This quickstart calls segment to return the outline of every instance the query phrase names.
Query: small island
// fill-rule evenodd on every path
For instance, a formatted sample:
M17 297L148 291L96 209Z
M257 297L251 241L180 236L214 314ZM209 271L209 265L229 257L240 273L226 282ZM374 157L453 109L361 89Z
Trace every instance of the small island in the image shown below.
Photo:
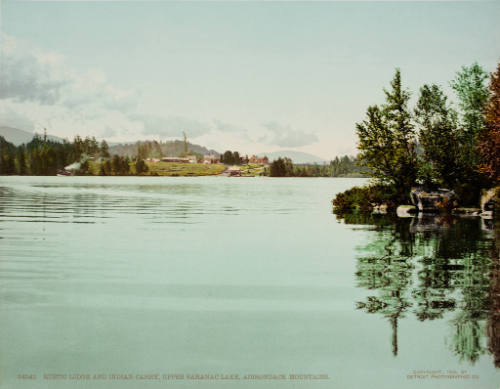
M451 104L442 88L435 84L426 84L422 86L414 108L409 107L411 93L403 87L401 73L397 68L389 89L384 89L386 103L368 107L365 120L356 124L360 163L368 168L368 173L372 178L371 184L363 187L353 187L342 193L338 193L333 200L334 212L341 216L350 212L390 212L404 215L413 212L433 212L479 214L489 217L500 209L500 66L490 76L479 64L475 63L470 66L464 66L450 83L458 103L458 108Z

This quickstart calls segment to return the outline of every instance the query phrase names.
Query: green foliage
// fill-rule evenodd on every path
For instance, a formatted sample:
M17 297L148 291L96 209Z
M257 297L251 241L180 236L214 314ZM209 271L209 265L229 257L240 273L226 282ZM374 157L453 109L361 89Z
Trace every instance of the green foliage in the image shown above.
M239 152L235 151L233 153L233 163L237 165L240 165L241 164L241 160L240 157Z
M369 173L369 169L363 165L358 157L351 157L346 155L341 157L337 157L330 162L330 174L327 176L335 177L339 177L356 176L361 177Z
M220 157L220 162L225 164L228 165L241 165L242 163L240 155L238 151L233 152L229 150L226 150Z
M420 90L420 95L412 118L408 109L409 93L402 87L400 70L396 71L389 90L385 90L386 102L380 106L375 105L368 107L365 120L356 124L356 130L359 140L358 146L361 163L369 169L369 173L380 184L385 185L386 191L397 194L396 198L404 204L408 202L411 186L420 185L432 189L443 186L454 190L458 196L462 205L474 205L478 203L481 189L491 184L485 175L481 175L480 171L489 175L489 179L496 174L494 166L500 158L488 156L496 151L494 145L500 144L498 126L489 124L497 122L497 103L487 105L490 93L485 83L488 74L475 62L471 67L462 67L451 84L458 97L460 112L456 112L451 108L443 91L436 85L424 85ZM340 209L361 209L370 208L371 198L370 191L358 189L338 195L335 201ZM494 94L499 86L489 86ZM481 164L480 151L487 162ZM497 80L492 75L492 85ZM488 129L489 137L483 136Z
M270 175L274 174L275 177L281 176L306 177L363 177L368 171L367 167L362 166L358 158L349 156L341 156L334 159L328 165L324 164L294 164L291 160L287 158L288 162L281 158L281 161L276 160L271 163L271 169L264 169L265 175L270 174ZM272 167L274 163L274 168Z
M100 156L103 158L109 158L110 156L108 143L104 140L101 141L100 150Z
M135 170L136 174L141 175L147 172L148 172L149 168L144 161L145 160L139 159L135 162Z
M101 163L99 166L99 171L98 175L100 176L104 176L108 175L105 170L104 163Z
M380 184L379 184L362 187L353 187L344 192L338 193L332 203L333 203L335 213L342 215L343 214L355 210L363 212L369 212L373 210L375 206L386 204L389 209L395 209L403 199L404 196L397 192L393 186Z
M55 175L57 171L74 162L83 161L87 159L89 155L98 155L101 151L95 138L86 137L83 141L78 135L72 143L66 141L62 142L53 141L44 136L35 135L33 139L28 143L17 147L13 145L1 138L0 145L1 152L0 163L0 174L39 175ZM79 174L90 174L89 165L83 164L79 170Z
M15 168L15 162L14 158L15 152L15 146L8 142L0 135L0 174L8 175L16 173Z
M78 161L84 156L96 156L100 151L99 145L95 137L87 137L84 139L77 135L74 139L72 146L73 150L73 155L74 161ZM58 142L53 142L56 143Z
M459 182L463 171L461 162L458 157L459 143L457 121L457 113L447 105L447 98L439 87L434 85L424 85L420 90L420 96L415 109L416 122L419 128L419 142L423 149L422 159L417 178L417 182L431 188L440 186L453 187Z
M137 142L137 151L136 158L139 160L143 160L147 158L148 158L151 153L152 147L151 143L147 143Z
M473 142L477 136L484 128L484 118L483 111L490 95L486 82L488 78L488 73L480 66L474 62L470 67L463 66L457 74L455 79L451 81L450 85L456 93L458 98L461 111L461 116L463 128L462 136L468 141Z
M409 192L417 177L418 169L415 134L408 107L410 95L402 86L400 70L397 69L389 90L385 90L386 98L386 103L380 107L376 106L368 107L365 121L356 124L356 130L359 140L358 146L362 163L370 169L370 174L382 183L393 186L401 193L409 197Z
M26 154L24 145L22 145L18 148L17 153L17 173L20 175L26 175L27 173L26 158Z
M75 153L73 145L68 142L61 143L48 140L43 140L38 136L36 136L26 145L25 150L27 166L27 174L36 175L55 175L57 171L73 161Z
M80 175L89 175L91 174L90 165L87 159L81 163L80 167L77 172L79 176Z
M456 93L461 111L460 119L461 119L458 135L461 147L458 151L458 156L460 159L463 171L462 179L472 184L478 185L481 179L478 173L480 160L478 149L478 140L480 135L485 129L485 124L484 111L490 95L486 82L488 75L476 62L468 67L464 66L457 74L455 79L450 84Z
M116 175L126 175L130 174L130 161L128 157L122 157L118 155L114 155L111 161L111 169L113 174Z
M273 177L290 177L294 175L294 171L292 162L290 158L281 158L281 157L276 160L273 161L270 166L270 176Z

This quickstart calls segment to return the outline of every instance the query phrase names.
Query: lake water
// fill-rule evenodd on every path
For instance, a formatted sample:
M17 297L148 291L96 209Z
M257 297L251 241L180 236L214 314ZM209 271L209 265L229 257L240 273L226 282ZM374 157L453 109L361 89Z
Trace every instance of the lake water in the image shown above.
M189 178L115 177L0 177L0 388L241 388L498 388L500 384L498 322L500 279L491 225L480 219L392 219L382 216L336 218L329 203L335 193L365 182L361 179L294 179L205 177Z

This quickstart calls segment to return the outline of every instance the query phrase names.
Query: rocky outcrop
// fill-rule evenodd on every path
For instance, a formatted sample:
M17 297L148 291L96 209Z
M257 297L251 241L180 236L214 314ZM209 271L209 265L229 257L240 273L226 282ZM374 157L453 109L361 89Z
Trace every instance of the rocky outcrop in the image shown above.
M401 205L397 207L396 212L397 216L400 217L413 217L417 212L416 207L412 205Z
M495 208L497 208L500 201L500 187L496 187L484 192L481 197L480 204L481 202L481 212L482 210L481 216L486 217L492 217L495 212L499 210Z
M451 209L457 205L457 196L453 191L446 189L440 189L433 191L426 191L421 188L414 188L411 192L412 203L416 206L419 212L428 213L438 213L444 211L451 211Z

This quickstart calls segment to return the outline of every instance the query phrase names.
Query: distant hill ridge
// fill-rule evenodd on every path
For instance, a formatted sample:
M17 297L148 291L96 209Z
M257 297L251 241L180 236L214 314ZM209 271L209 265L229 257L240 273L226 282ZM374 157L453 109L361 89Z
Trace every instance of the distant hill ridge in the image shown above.
M0 135L7 141L17 146L30 142L36 134L31 132L7 126L0 126ZM109 150L111 154L117 154L123 156L127 156L131 157L137 155L137 142L131 142L119 143L109 142ZM184 151L184 143L180 140L171 140L173 141L157 142L161 148L161 154L165 156L180 156ZM188 151L192 153L203 154L201 155L212 154L220 155L217 151L199 145L193 144L188 142ZM63 142L65 139L51 135L47 135L47 139L58 142ZM154 143L150 141L140 141L141 144L148 143ZM43 134L38 134L39 136L43 136Z
M137 143L142 144L149 144L152 146L151 151L151 156L169 156L176 157L184 154L184 142L181 140L170 140L172 141L159 142L147 141L117 143L109 142L109 153L114 154L132 157L137 155L138 149ZM271 162L281 157L288 157L296 164L316 163L321 164L328 162L315 155L303 152L291 150L283 150L267 153L258 153L259 157L267 156ZM31 141L36 134L34 133L7 126L0 126L0 136L4 136L5 140L17 146ZM210 154L221 155L216 150L210 149L200 145L194 144L188 142L188 152L204 155ZM63 142L62 138L48 134L48 139L59 142ZM37 135L43 136L42 133Z
M271 161L275 160L281 157L287 157L291 159L293 163L298 164L315 163L322 164L328 162L323 159L315 155L303 152L291 150L283 150L279 151L266 153L259 153L258 156L262 156L266 155L269 159Z
M37 133L34 133L7 126L0 126L0 136L4 136L5 140L18 146L24 143L29 143ZM55 136L49 135L46 137L50 140L58 142L63 142L62 138ZM39 136L43 136L43 134L38 134Z
M110 154L116 154L122 156L127 156L131 157L137 155L138 147L138 143L142 145L151 145L151 149L150 156L154 156L159 157L160 155L165 156L177 157L182 155L184 152L184 142L180 140L173 140L169 141L163 142L146 141L142 141L131 143L115 144L109 147ZM188 152L204 155L212 154L219 155L217 151L198 145L188 142Z

